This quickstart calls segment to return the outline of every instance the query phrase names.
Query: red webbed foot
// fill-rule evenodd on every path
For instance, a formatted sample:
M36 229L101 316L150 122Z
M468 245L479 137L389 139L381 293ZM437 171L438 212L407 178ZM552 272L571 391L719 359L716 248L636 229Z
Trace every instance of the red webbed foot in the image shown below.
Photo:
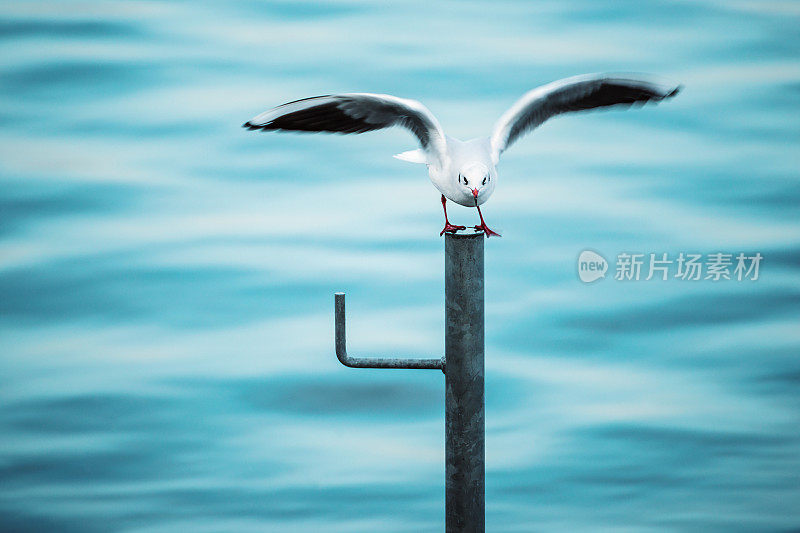
M466 228L465 226L455 225L451 224L447 221L444 227L440 233L440 237L441 236L445 233L454 233L459 230L465 230Z
M483 231L487 239L491 236L501 237L500 234L492 230L486 226L485 222L482 215L480 208L478 204L478 190L473 190L475 201L475 206L478 212L480 218L481 224L479 225L473 226L475 230Z
M502 235L492 230L485 225L485 222L480 225L473 226L475 230L483 231L488 239L490 237L493 236L502 237Z

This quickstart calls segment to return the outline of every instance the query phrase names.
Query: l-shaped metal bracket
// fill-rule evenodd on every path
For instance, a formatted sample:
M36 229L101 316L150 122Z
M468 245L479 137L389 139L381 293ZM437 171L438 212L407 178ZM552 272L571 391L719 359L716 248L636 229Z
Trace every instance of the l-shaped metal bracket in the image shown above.
M445 358L433 359L393 358L355 357L348 356L346 350L345 300L345 294L338 291L335 295L335 346L337 358L343 365L354 368L385 368L408 369L440 369L445 372Z

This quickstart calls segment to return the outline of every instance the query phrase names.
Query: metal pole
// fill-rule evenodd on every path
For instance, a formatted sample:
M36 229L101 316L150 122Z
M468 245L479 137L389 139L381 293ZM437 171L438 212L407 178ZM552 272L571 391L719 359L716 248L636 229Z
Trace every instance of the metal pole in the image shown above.
M445 310L446 332L445 340L446 388L445 422L446 428L446 532L483 532L485 528L485 438L484 391L484 234L479 232L471 234L447 234L445 238Z
M355 357L348 355L346 350L345 293L335 293L335 347L337 357L342 364L356 368L440 369L445 373L446 507L446 532L451 533L483 533L485 528L485 439L484 394L484 232L445 235L445 357L436 359Z

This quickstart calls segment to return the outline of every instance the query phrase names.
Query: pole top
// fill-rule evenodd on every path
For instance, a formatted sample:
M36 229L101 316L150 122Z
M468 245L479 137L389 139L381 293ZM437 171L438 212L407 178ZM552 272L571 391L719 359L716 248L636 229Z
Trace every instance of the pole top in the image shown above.
M480 230L474 230L470 229L463 233L446 233L445 237L449 239L471 239L473 238L484 237L484 232Z

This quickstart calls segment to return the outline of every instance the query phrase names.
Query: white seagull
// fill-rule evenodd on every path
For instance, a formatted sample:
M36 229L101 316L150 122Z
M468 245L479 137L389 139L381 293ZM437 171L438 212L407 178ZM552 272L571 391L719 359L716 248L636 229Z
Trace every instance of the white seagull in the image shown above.
M464 206L477 208L481 223L473 228L484 232L487 237L498 234L486 226L479 206L488 200L495 189L499 156L515 141L550 118L559 114L613 106L625 107L659 101L675 96L681 86L663 86L639 77L628 77L600 74L570 77L536 88L527 93L502 115L495 125L490 136L473 139L465 142L446 135L434 115L420 102L384 94L352 93L311 97L287 103L260 114L242 125L249 130L360 133L399 125L411 131L419 141L421 148L397 154L396 158L410 162L427 164L430 180L440 192L445 218L445 225L439 236L467 228L449 223L446 208L446 198Z

